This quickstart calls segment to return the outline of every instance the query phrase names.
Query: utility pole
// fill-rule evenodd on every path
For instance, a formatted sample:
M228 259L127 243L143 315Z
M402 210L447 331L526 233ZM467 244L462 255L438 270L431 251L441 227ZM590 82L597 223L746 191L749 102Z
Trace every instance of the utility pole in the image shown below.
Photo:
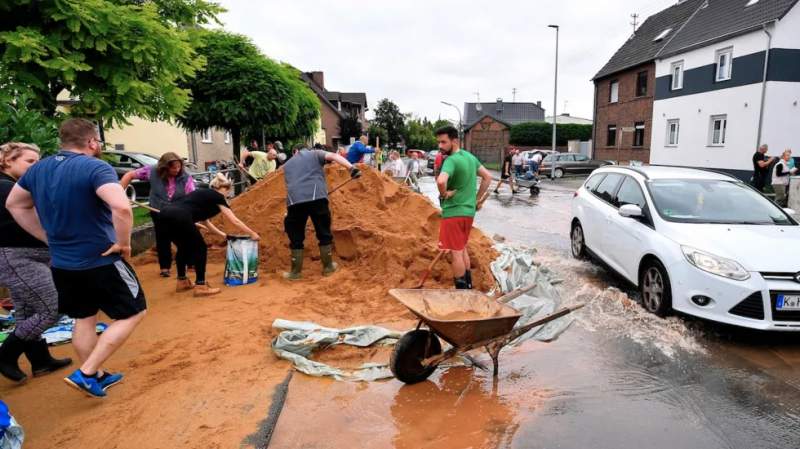
M552 24L547 27L555 29L556 33L555 60L554 90L553 116L552 133L552 149L554 155L556 151L557 133L557 96L558 74L558 55L559 33L560 28L559 25L552 25ZM555 160L553 160L551 164L551 178L554 179L555 169Z
M515 102L517 90L516 88L512 88L512 102Z
M634 13L630 15L632 19L632 20L631 24L633 28L633 32L635 33L637 29L638 25L638 19L640 16L638 13Z

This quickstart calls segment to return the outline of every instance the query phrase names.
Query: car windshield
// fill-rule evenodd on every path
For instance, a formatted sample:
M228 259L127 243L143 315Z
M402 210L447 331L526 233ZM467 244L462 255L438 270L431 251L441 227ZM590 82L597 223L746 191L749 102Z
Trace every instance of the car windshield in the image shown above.
M665 220L678 222L695 223L765 225L793 225L794 223L783 210L755 191L740 182L723 180L693 180L670 179L670 180L652 180L648 184L656 209Z
M137 157L138 160L146 165L157 165L158 161L158 159L146 154L138 154Z

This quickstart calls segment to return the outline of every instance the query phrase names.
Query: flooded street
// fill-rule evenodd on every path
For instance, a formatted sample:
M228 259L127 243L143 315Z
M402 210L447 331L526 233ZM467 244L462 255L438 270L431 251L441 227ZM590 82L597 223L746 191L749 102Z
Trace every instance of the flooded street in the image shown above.
M270 448L329 448L334 447L407 448L800 448L800 336L791 333L771 334L749 332L681 316L659 319L639 306L634 289L596 265L569 257L570 198L581 179L567 179L556 183L544 182L540 197L532 198L526 193L512 197L507 189L490 198L475 222L488 236L502 236L507 243L536 248L538 262L550 268L563 282L558 286L567 305L585 301L588 306L577 314L575 323L557 340L549 344L531 341L501 352L499 378L494 382L491 373L464 367L440 369L426 382L407 386L398 381L363 383L339 382L295 375ZM427 178L422 189L432 196L434 185ZM489 360L484 353L476 352L480 360Z

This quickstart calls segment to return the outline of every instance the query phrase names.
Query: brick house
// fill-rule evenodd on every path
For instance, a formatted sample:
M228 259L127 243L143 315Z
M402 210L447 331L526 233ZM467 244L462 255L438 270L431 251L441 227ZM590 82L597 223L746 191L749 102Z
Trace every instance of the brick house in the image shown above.
M655 83L655 58L669 41L671 31L679 29L691 16L704 0L686 0L649 17L622 46L593 78L595 89L594 104L595 104L592 154L595 159L612 160L622 163L633 161L650 162L650 155Z
M510 127L516 124L530 122L543 122L545 118L545 111L541 106L541 102L533 103L516 102L506 103L499 97L495 103L464 103L465 114L464 147L483 162L501 162L503 157L503 150L508 147L510 138Z
M321 104L320 130L313 143L322 143L332 148L336 148L340 145L347 145L351 142L342 142L340 122L346 117L355 117L362 123L362 130L366 131L368 124L364 113L368 110L366 94L358 92L349 93L329 91L325 88L323 71L314 71L302 73L302 78L317 95Z

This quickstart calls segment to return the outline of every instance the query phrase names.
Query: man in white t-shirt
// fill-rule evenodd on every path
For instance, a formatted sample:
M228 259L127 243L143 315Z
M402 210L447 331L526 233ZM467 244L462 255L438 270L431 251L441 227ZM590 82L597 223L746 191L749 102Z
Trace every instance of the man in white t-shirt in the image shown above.
M524 160L522 155L518 148L514 148L514 152L512 158L512 163L514 167L515 176L518 178L522 176L523 168L523 162Z

